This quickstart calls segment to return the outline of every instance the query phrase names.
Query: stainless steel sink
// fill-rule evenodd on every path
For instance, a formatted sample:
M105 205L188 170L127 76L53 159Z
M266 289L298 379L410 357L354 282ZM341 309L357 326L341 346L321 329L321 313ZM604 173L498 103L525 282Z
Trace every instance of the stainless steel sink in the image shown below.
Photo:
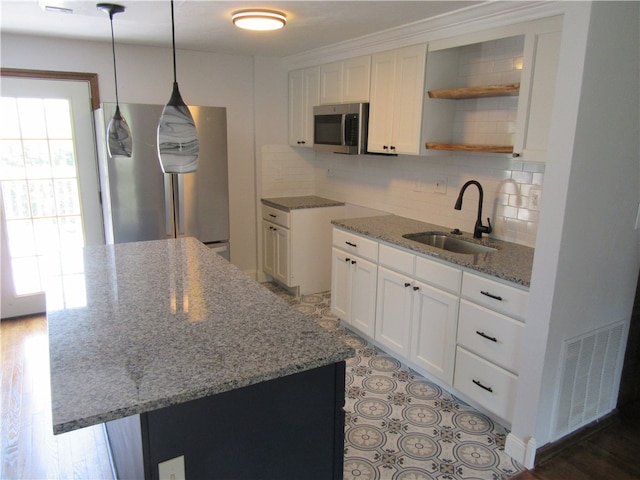
M456 253L467 254L472 254L489 253L497 251L497 249L487 246L452 237L442 232L422 232L418 233L412 233L403 235L404 238L437 248Z

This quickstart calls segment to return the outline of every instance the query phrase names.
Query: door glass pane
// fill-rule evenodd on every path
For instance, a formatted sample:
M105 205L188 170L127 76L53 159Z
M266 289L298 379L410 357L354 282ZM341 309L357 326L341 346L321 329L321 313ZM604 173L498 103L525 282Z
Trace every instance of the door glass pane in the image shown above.
M84 289L79 280L83 271L82 248L85 243L79 193L76 159L69 101L65 99L14 98L3 97L0 104L3 110L0 122L0 181L5 211L14 286L17 295L28 295L43 291L47 284L72 285ZM75 301L83 302L83 290L77 296Z

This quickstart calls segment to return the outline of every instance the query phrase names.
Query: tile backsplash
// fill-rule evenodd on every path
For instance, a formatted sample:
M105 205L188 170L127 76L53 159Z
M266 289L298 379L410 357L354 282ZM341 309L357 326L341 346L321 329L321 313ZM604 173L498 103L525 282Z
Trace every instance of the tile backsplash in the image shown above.
M366 155L352 156L317 153L310 149L277 145L262 147L262 197L318 195L440 225L447 228L458 228L468 232L472 231L477 216L478 198L477 188L471 187L466 191L461 212L453 209L460 187L468 180L474 179L480 182L484 189L483 224L488 216L493 226L493 237L533 247L535 243L544 176L544 165L522 163L505 155L458 154L427 157L401 156L393 157Z

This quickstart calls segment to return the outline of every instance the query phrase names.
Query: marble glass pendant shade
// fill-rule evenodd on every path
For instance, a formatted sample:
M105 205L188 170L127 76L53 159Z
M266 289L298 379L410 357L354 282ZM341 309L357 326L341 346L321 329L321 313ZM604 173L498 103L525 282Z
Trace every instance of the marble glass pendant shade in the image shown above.
M131 131L129 126L119 109L118 90L115 50L115 44L113 26L113 14L125 12L125 7L120 5L105 3L100 3L96 5L97 9L105 12L109 15L111 28L113 58L116 102L116 110L107 127L107 149L110 157L122 156L127 157L131 157L133 149L133 144Z
M190 111L181 96L176 78L175 41L174 10L172 0L171 5L174 79L172 95L163 110L157 129L157 143L159 159L163 172L177 174L195 172L198 166L199 146L197 131L195 123Z

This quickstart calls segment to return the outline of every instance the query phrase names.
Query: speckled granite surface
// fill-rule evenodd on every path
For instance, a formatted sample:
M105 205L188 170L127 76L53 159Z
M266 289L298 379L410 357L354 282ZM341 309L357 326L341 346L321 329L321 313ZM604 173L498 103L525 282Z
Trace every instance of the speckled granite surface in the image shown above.
M262 203L269 206L283 210L288 211L296 209L315 208L338 206L346 205L345 203L317 196L298 196L294 197L261 198Z
M353 356L355 351L193 238L86 247L84 257L87 306L48 311L52 400L54 432L59 433L211 395L344 360Z
M382 216L335 220L331 222L336 226L424 254L434 257L528 287L530 282L534 251L532 248L508 242L486 238L479 240L473 239L472 234L464 231L462 235L450 235L453 237L497 248L497 252L478 254L458 254L403 238L403 234L433 231L449 233L452 229L395 215Z

